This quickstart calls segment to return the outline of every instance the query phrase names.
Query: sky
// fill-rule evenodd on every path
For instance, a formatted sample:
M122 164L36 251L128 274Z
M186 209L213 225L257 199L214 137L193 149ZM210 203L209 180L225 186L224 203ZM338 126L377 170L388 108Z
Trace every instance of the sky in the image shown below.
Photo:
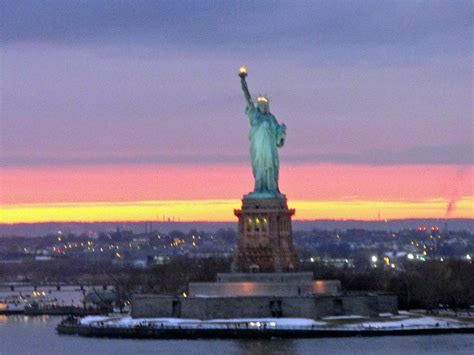
M135 220L170 218L182 220L234 220L233 209L239 207L241 196L253 189L248 142L249 124L244 113L245 106L237 72L242 63L248 66L250 93L269 95L271 112L289 128L285 146L280 151L281 187L299 219L362 219L428 217L474 217L473 168L472 80L473 10L471 1L139 1L4 1L0 2L1 47L0 154L0 222Z

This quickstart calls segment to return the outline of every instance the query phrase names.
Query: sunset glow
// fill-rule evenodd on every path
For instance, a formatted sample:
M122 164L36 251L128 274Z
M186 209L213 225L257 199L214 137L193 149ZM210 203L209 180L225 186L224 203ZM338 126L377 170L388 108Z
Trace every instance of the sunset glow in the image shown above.
M41 2L13 2L2 14L2 88L0 118L0 222L136 220L162 218L162 214L185 220L235 220L231 210L239 205L240 198L254 189L249 150L250 121L245 112L247 97L271 102L271 111L278 123L288 126L283 148L278 149L279 169L278 187L297 211L295 218L368 219L436 217L473 217L472 60L472 22L469 2L389 2L372 11L354 1L332 7L321 1L298 7L288 1L271 4L228 2L220 7L214 4L162 2L80 2L58 1L45 7ZM241 79L245 77L249 92L244 96Z
M242 194L251 190L252 178L250 169L245 165L208 164L204 165L145 165L107 166L11 168L3 170L1 176L1 202L0 219L2 223L61 221L132 221L173 219L183 221L235 221L232 210L239 207ZM409 218L474 218L472 189L473 171L472 167L442 166L372 166L317 164L290 164L283 167L281 174L282 189L290 199L290 206L296 209L296 219L360 219L365 220ZM451 200L453 208L447 215L447 208Z
M109 221L160 221L169 219L173 221L235 221L232 210L240 207L240 200L184 200L176 201L150 201L91 203L33 204L3 206L1 212L2 223L26 223L54 221L59 222L75 221L80 222ZM444 216L448 200L438 199L439 200L405 201L379 201L359 200L337 201L292 201L289 206L296 209L296 219L343 219L376 220L378 211L382 211L381 217L386 219L421 218L439 218ZM456 210L451 217L459 218L472 218L473 198L466 198L458 201Z

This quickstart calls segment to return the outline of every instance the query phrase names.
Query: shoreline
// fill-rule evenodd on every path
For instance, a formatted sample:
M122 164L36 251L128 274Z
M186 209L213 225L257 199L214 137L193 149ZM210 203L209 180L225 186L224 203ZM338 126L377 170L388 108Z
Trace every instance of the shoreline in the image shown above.
M140 320L139 322L131 323L125 318L116 318L111 321L96 317L92 322L70 318L60 322L56 328L57 333L61 335L74 335L86 337L152 339L261 339L280 338L319 338L352 337L398 336L421 335L431 335L461 333L469 333L474 334L474 323L464 323L448 322L420 325L394 326L389 324L385 326L365 324L340 324L333 326L325 326L316 322L312 324L298 325L294 322L304 322L304 319L277 318L271 319L212 320L206 321L171 319Z
M460 333L474 333L474 326L467 327L406 329L395 329L393 330L385 329L351 330L333 329L259 329L217 329L167 328L159 329L148 327L124 328L113 328L109 327L99 328L89 326L60 324L56 329L60 335L75 335L87 337L123 338L146 339L203 339L216 338L221 339L238 338L243 339L296 338L317 338L340 337L354 337L361 336L365 337L384 336L432 335Z
M99 315L104 314L97 311L85 310L83 308L67 306L58 306L54 307L50 307L35 309L36 308L24 309L17 309L19 310L11 309L0 310L0 315L8 316L13 315L36 316L70 316L70 315L82 317Z

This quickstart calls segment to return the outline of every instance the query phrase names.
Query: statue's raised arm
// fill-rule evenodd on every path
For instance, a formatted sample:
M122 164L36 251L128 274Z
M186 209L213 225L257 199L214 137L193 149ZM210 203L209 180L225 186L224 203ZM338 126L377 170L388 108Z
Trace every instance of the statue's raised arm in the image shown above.
M240 68L241 83L247 105L245 112L249 119L250 125L250 130L249 134L252 169L255 182L254 191L245 198L279 198L282 196L279 190L278 183L279 167L278 148L281 148L284 144L286 136L286 126L283 124L279 124L274 115L270 113L269 99L265 96L257 96L255 105L249 92L246 80L247 74L247 68L244 66Z
M246 80L247 72L247 68L244 66L243 65L240 69L239 75L241 79L241 84L244 95L247 105L247 106L254 107L254 104L251 97Z

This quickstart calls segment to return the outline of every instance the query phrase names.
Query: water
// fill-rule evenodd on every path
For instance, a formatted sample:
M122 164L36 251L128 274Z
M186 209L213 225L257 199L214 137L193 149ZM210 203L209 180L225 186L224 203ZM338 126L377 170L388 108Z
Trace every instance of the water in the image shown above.
M84 338L76 336L61 336L56 334L55 327L61 318L45 316L38 317L18 316L0 316L0 354L20 354L24 355L33 354L111 354L115 355L126 354L203 354L207 355L218 354L319 354L466 354L472 354L474 347L474 334L460 334L429 336L419 336L359 338L325 338L282 340L278 339L270 340L143 340Z

